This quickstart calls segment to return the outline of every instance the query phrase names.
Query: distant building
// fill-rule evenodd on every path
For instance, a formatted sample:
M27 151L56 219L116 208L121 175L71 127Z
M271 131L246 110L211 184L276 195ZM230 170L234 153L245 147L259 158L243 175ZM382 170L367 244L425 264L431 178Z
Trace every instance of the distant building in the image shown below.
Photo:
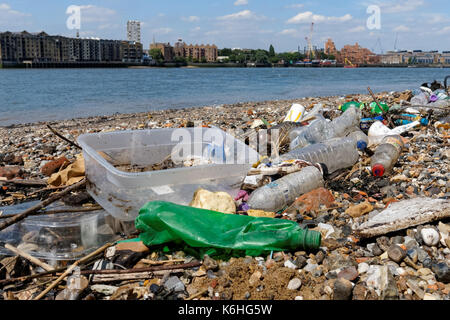
M174 48L169 44L171 43L158 43L154 42L150 44L150 50L155 49L157 49L161 51L163 57L165 62L168 62L173 61L174 57Z
M143 60L143 47L141 43L137 42L126 41L122 41L121 44L121 53L122 61L125 62L142 62Z
M185 44L181 39L175 43L175 46L171 46L170 43L155 43L155 42L150 45L150 49L159 49L163 56L165 61L173 61L177 57L184 58L188 60L197 61L216 62L218 57L218 49L216 45L202 45L204 44L199 45Z
M3 61L19 63L26 61L29 62L103 62L142 61L142 45L138 43L116 40L70 38L59 36L50 36L44 32L38 33L29 33L24 31L22 32L8 32L0 33L0 54Z
M333 55L331 56L337 57L337 50L335 45L332 39L328 39L328 40L325 44L324 53L328 55Z
M377 55L366 48L362 48L357 42L355 45L345 45L340 51L337 56L337 61L340 63L345 63L346 59L353 64L374 64L379 63L380 59Z
M141 43L141 22L132 20L127 22L127 40L131 42L137 42Z

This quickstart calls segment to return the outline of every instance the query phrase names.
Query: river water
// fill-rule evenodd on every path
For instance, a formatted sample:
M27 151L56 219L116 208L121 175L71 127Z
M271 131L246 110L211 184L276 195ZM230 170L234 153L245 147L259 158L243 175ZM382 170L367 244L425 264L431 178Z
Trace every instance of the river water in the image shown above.
M422 83L437 80L443 82L445 76L450 75L450 69L426 68L359 68L355 69L333 68L147 68L143 69L0 69L0 126L21 123L68 119L82 117L120 113L142 112L163 109L225 104L240 102L290 99L311 96L345 95L355 93L366 93L369 85L374 92L403 90L418 88Z

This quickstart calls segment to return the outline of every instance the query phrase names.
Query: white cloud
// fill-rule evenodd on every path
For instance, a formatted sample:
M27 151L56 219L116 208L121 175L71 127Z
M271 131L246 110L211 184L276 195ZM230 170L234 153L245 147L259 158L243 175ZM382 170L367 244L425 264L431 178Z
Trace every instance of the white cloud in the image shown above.
M348 32L353 33L363 32L367 29L363 26L358 26L349 30L348 31Z
M81 8L81 21L82 23L89 22L107 22L111 20L116 14L116 11L113 10L108 8L100 7L93 5L89 4L91 5L84 5L80 6Z
M441 35L450 34L450 26L446 26L448 27L441 28L437 33L437 34Z
M403 25L400 25L393 29L393 31L398 32L409 32L411 29Z
M4 3L0 3L0 29L9 29L12 31L24 30L25 28L29 28L31 25L31 21L30 17L33 15L15 10L8 4Z
M286 5L285 8L292 8L299 9L304 7L304 4L292 4L290 5Z
M302 23L319 22L344 22L348 21L352 19L352 17L349 13L341 17L326 16L314 14L309 11L305 11L307 12L302 12L291 18L286 22L289 24L298 24Z
M152 33L157 34L167 34L172 32L174 30L172 29L167 27L164 27L160 28L154 29L153 28Z
M292 36L296 35L298 31L295 29L285 29L280 32L278 33L281 35L292 35Z
M373 4L378 5L381 9L381 14L385 13L390 14L400 13L413 11L422 6L426 4L424 0L398 0L396 1L383 2L381 1L376 1L373 3L369 3L373 5Z
M9 4L4 3L0 3L0 15L7 15L11 18L14 17L24 17L31 16L31 14L20 12L16 10L13 10Z
M196 27L192 29L191 28L191 32L197 32L201 30L201 28L197 26L198 27Z
M244 10L236 13L223 16L216 18L219 20L225 21L244 20L261 20L266 18L263 16L259 16L249 10Z
M200 20L201 19L197 16L191 16L187 17L182 17L182 20L188 22L195 22Z
M248 5L248 0L236 0L234 3L235 6Z

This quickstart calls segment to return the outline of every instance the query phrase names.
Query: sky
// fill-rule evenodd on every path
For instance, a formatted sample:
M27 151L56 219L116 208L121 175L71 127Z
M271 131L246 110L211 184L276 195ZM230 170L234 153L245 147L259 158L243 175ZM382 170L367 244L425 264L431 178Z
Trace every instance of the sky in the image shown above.
M347 44L359 44L377 53L393 50L450 50L450 6L448 0L358 0L339 1L332 0L310 1L282 0L174 0L167 1L139 0L0 0L0 31L26 31L33 32L44 31L53 35L75 36L76 31L68 29L66 23L70 15L65 12L70 5L81 6L81 36L111 39L126 39L126 24L128 20L138 20L142 22L142 41L146 49L155 37L157 42L168 42L172 44L180 38L187 43L210 44L214 43L220 48L258 48L267 49L272 44L277 52L296 51L299 45L303 49L307 43L305 39L310 33L311 22L315 23L312 38L312 44L322 49L326 40L332 37L338 49Z

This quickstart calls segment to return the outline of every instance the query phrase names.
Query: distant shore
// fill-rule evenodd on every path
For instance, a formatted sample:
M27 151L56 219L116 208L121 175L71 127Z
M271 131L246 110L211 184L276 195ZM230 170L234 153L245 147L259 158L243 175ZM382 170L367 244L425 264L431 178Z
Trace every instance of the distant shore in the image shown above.
M0 69L35 69L58 68L138 68L142 69L149 68L256 68L339 68L343 68L346 66L342 64L323 65L315 64L256 64L248 65L244 63L180 63L170 62L154 65L138 63L112 62L48 62L26 63L18 63L4 62L0 64ZM450 64L434 65L435 64L427 65L423 64L419 65L397 64L361 64L356 68L450 68Z

